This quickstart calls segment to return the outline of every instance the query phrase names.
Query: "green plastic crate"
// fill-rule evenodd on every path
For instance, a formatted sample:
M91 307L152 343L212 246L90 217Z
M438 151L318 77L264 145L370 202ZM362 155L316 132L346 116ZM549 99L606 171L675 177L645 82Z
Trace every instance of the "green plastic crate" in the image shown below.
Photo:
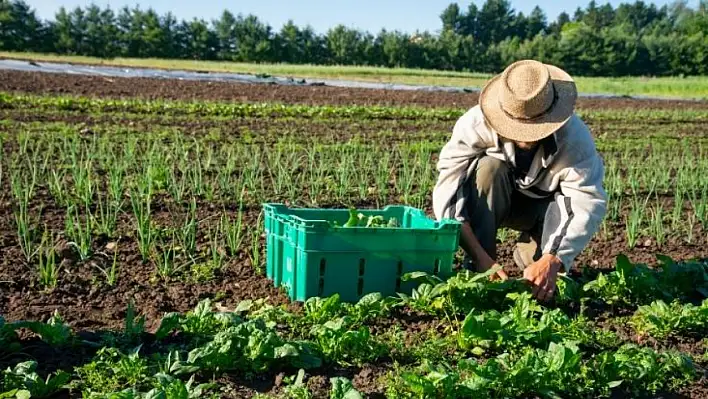
M362 209L357 211L367 216L381 215L388 220L394 216L402 227L390 228L334 227L329 223L335 221L341 226L349 219L349 209L324 209L290 208L283 204L264 204L267 261L266 274L276 287L284 286L292 300L303 301L313 296L325 297L338 293L342 301L355 302L368 293L379 292L385 295L393 295L397 292L410 293L417 284L401 281L401 276L412 271L423 271L445 278L452 276L454 257L459 245L460 223L454 220L436 221L426 216L422 210L405 206L391 205L381 209Z

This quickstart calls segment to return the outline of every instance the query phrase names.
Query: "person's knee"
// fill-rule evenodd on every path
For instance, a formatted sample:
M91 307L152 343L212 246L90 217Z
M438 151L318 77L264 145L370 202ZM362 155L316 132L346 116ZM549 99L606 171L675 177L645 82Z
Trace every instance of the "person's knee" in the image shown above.
M488 156L484 156L478 160L478 163L476 169L476 181L477 189L481 192L489 192L494 186L509 184L509 169L504 161Z

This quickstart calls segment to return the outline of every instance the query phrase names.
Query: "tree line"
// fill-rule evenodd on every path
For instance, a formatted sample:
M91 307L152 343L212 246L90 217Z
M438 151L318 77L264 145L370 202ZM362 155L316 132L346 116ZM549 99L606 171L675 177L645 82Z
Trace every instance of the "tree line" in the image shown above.
M319 35L311 26L301 27L290 21L277 31L254 15L245 15L224 11L220 18L210 21L203 19L179 20L171 13L160 15L151 8L124 7L116 11L92 5L71 10L60 7L53 20L42 21L24 0L0 0L0 49L8 51L26 51L101 57L137 57L254 62L279 62L301 64L384 66L484 72L497 72L515 60L530 58L559 65L573 74L588 76L665 75L708 75L708 0L701 0L696 8L689 7L685 0L660 7L640 1L619 4L615 9L611 4L599 5L593 0L584 8L579 8L571 15L563 13L551 22L537 5L528 15L514 10L508 0L487 0L480 8L472 2L465 11L454 2L439 14L442 26L439 32L418 31L411 33L383 30L375 34L338 25Z

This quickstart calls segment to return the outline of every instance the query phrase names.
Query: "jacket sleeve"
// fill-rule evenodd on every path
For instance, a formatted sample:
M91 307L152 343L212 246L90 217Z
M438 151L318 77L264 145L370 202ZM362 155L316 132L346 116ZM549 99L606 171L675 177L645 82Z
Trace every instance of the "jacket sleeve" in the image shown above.
M549 236L543 250L544 254L548 253L556 255L562 262L567 273L572 269L575 259L583 250L598 230L606 213L606 205L607 197L603 186L604 168L601 157L594 151L590 151L577 162L567 167L562 171L559 183L560 192L555 199L560 211L560 220L556 229Z
M437 219L448 218L461 221L465 219L464 205L466 194L466 182L475 158L482 154L491 141L490 134L481 126L482 120L478 110L473 108L458 119L454 126L451 137L441 150L436 168L439 173L432 197L433 209Z

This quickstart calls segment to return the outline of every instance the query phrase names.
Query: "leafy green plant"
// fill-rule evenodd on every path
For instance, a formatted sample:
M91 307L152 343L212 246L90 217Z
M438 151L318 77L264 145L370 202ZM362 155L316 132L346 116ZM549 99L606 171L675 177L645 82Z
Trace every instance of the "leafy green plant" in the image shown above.
M2 387L5 391L5 395L9 394L9 396L0 396L1 397L32 398L48 398L65 388L72 375L63 371L59 371L52 375L47 376L46 379L42 379L36 371L37 365L37 361L27 361L16 364L14 367L8 368L2 372Z
M596 279L585 284L583 288L584 292L590 292L596 297L611 305L631 305L637 302L643 302L656 296L658 283L655 273L645 266L632 264L625 255L619 255L617 261L617 265L616 270L608 274L600 273Z
M467 314L473 309L484 310L494 308L501 308L508 305L507 294L514 292L530 292L528 285L518 279L511 279L504 281L497 280L493 281L489 278L501 268L497 267L482 273L462 272L448 279L444 280L437 276L422 272L407 273L400 280L419 282L418 286L412 290L411 295L398 293L400 304L407 306L414 310L430 314L441 314L450 315Z
M503 313L493 310L481 313L473 309L467 316L463 322L459 334L458 340L461 347L479 355L490 349L517 349L528 346L537 347L545 347L551 342L564 342L567 336L582 341L577 343L591 343L595 337L589 332L590 328L587 324L575 323L559 309L549 310L545 309L532 298L531 294L525 293L511 293L506 296L513 301L513 305Z
M322 353L325 359L346 366L354 365L360 366L364 363L373 361L379 358L388 352L387 348L372 336L369 328L365 326L354 327L352 319L348 316L345 316L319 324L313 326L311 332L314 338L318 351Z
M81 391L84 395L103 394L115 392L130 388L143 389L149 385L148 360L139 356L139 347L126 353L112 347L105 347L98 350L92 362L76 368L77 380L73 381L72 385Z
M400 227L398 220L394 217L390 218L387 220L381 215L371 215L367 217L362 213L357 211L356 208L349 208L349 218L345 224L341 227L364 227L369 228L392 227ZM337 226L336 220L332 225Z
M212 302L208 297L198 303L194 309L183 315L179 313L173 312L167 314L163 318L158 329L155 334L157 339L161 340L165 338L174 331L180 331L187 334L203 338L211 337L226 328L237 325L241 322L241 318L235 313L225 312L214 312L212 309Z
M216 388L218 384L210 383L196 384L194 375L186 382L164 373L159 373L154 376L154 380L153 384L154 388L147 392L145 396L146 399L192 399L211 398L215 399L219 397L215 392L208 392Z
M186 362L206 371L232 371L261 372L277 366L288 366L306 368L319 367L321 363L320 359L313 355L311 348L306 343L292 342L287 342L278 336L274 329L268 328L262 320L249 320L219 331L213 337L209 342L190 351Z
M349 379L342 377L334 377L330 379L332 387L330 394L330 399L363 399L363 395L355 388Z
M310 399L314 397L307 387L305 383L305 369L300 369L297 375L293 376L285 377L283 381L285 385L284 389L283 389L288 398L297 399Z
M49 320L45 323L37 321L19 321L11 324L13 328L25 328L40 336L42 340L51 346L56 347L64 346L70 343L74 337L70 328L64 321L58 310L55 310Z
M590 373L594 382L598 384L620 389L632 395L644 393L650 393L654 394L663 389L675 389L696 378L696 371L691 359L674 351L659 353L649 348L643 348L633 344L625 344L616 351L603 352L594 358L589 364Z
M699 307L691 304L682 304L677 301L672 302L668 304L662 300L658 300L654 301L649 305L640 306L631 319L631 324L640 335L649 334L657 338L665 338L671 334L700 333L704 331L708 328L708 298Z

